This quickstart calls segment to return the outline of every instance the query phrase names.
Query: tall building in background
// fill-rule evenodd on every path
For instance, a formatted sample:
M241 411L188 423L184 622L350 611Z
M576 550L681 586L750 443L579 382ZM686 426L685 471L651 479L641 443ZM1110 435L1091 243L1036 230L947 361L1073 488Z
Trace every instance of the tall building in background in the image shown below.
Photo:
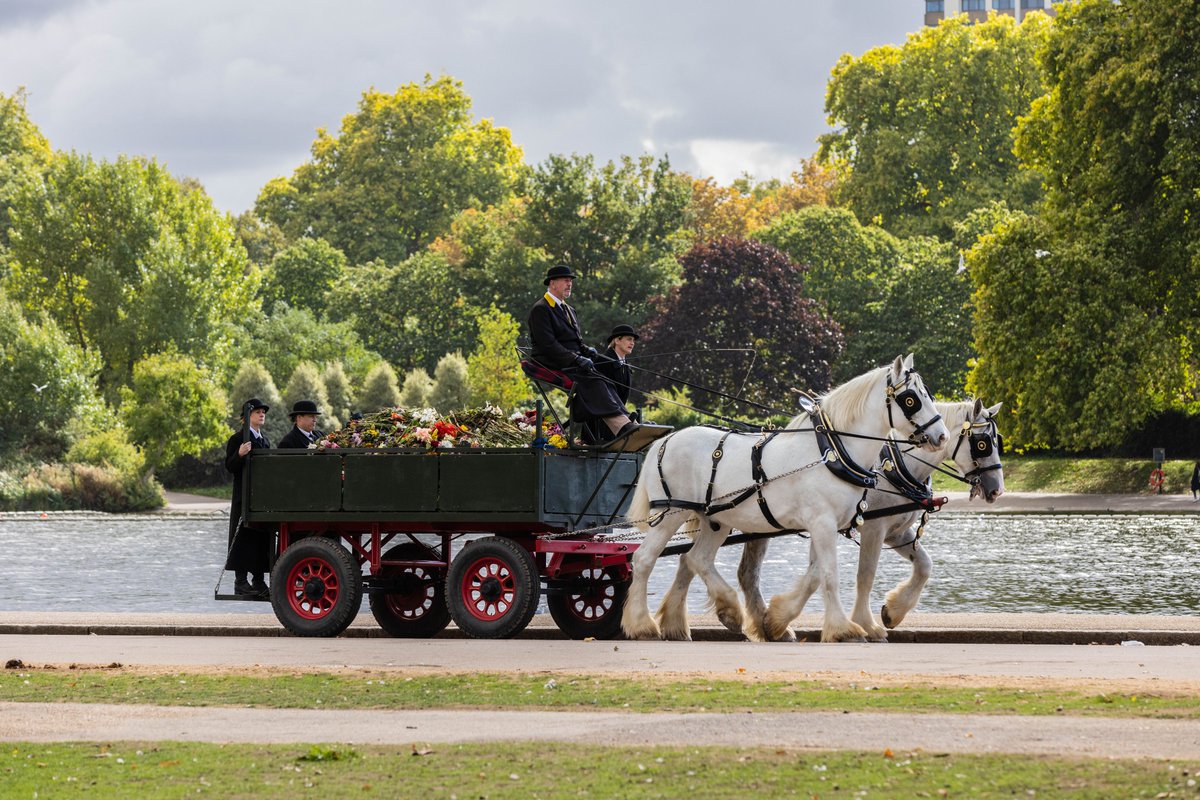
M925 0L925 26L935 26L945 17L966 14L972 22L985 20L989 11L1015 17L1018 22L1024 19L1025 15L1034 11L1040 11L1052 16L1056 14L1055 5L1061 0Z

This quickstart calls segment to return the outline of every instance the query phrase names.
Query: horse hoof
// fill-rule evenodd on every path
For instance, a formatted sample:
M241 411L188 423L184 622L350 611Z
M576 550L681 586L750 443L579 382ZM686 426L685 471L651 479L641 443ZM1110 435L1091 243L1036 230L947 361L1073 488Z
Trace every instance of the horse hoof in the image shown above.
M881 607L880 613L881 619L885 627L890 630L895 628L897 623L893 622L893 621L886 605Z
M717 615L720 622L730 631L741 634L743 631L743 621L740 614L728 612L721 612Z
M691 641L690 629L671 629L663 628L660 635L662 640L669 641Z

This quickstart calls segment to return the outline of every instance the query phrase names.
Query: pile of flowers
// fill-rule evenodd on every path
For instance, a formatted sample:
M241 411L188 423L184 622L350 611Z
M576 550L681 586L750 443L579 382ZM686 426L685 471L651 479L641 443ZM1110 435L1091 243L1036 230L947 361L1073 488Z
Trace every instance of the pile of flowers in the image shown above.
M327 449L350 448L387 448L434 449L544 446L563 448L569 446L558 425L544 422L541 438L535 436L536 411L518 412L510 416L495 406L486 406L442 415L432 408L419 409L391 408L353 420L344 428L326 435L310 447Z
M536 437L534 433L537 422L537 414L535 410L528 410L523 412L517 411L509 418L521 431L533 438L542 438L546 446L564 450L569 444L567 438L559 425L551 420L543 418L541 436Z

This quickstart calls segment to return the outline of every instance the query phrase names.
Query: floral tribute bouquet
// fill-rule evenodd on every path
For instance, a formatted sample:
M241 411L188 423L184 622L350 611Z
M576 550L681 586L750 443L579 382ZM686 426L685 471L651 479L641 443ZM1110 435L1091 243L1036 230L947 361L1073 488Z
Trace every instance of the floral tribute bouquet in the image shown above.
M510 417L497 407L486 405L481 408L440 415L434 408L410 409L398 407L383 410L352 421L343 429L328 434L309 447L320 449L357 448L383 448L440 449L494 447L528 447L535 445L534 426L536 411L520 412ZM567 444L558 425L543 425L543 437L549 446L566 448Z
M536 440L540 439L545 446L557 449L564 449L568 447L569 443L566 436L558 424L543 417L540 437L534 434L537 421L537 413L534 409L521 412L516 412L510 417L510 421L516 425L520 430Z

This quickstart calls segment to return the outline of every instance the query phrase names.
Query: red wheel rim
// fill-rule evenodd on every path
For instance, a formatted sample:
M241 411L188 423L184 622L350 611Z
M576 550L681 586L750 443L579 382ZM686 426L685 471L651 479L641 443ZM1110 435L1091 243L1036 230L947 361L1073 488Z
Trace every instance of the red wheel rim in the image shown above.
M399 569L400 574L405 574L405 580L414 581L418 583L406 591L390 593L385 596L387 607L396 617L407 622L416 622L428 614L434 607L437 595L437 578L423 568L417 567Z
M498 558L489 556L481 558L472 563L464 576L460 589L464 608L474 617L482 621L493 621L501 619L511 610L517 594L516 580L508 563Z
M600 569L587 569L580 572L580 578L589 582L584 592L567 594L567 608L574 617L587 622L595 622L613 611L616 601L616 586L612 576Z
M323 618L336 606L340 592L340 583L332 565L323 559L310 557L299 561L290 571L287 577L286 589L289 603L292 610L303 619L314 620Z

